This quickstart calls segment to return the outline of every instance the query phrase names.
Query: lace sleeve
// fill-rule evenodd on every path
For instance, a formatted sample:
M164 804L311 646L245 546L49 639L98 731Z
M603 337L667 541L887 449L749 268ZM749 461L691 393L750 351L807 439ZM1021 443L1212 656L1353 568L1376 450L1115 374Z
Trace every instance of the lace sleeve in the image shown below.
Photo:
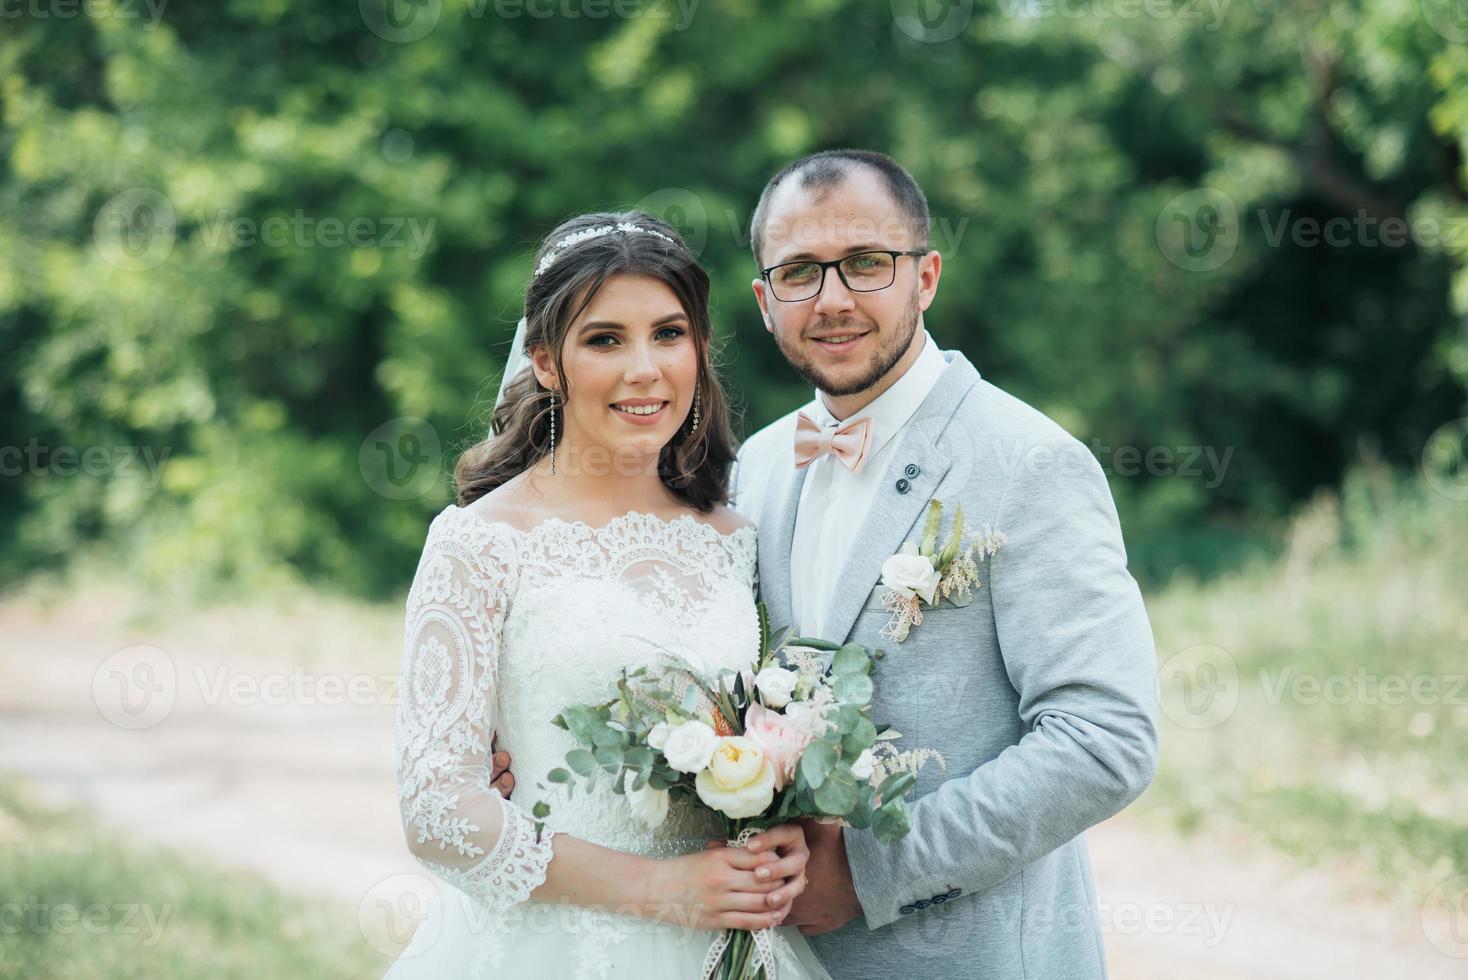
M494 536L492 526L475 518L474 527L451 528L440 519L430 530L406 604L405 636L397 727L397 774L400 810L410 851L426 868L492 909L503 910L527 899L543 881L553 854L549 827L537 840L533 819L489 785L491 741L500 638L514 565L513 552Z

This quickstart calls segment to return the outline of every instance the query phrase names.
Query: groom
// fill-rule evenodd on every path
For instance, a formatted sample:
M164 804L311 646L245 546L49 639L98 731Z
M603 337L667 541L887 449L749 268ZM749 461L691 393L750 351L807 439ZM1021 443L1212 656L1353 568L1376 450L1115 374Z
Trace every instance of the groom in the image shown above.
M1107 976L1090 864L1082 832L1124 808L1150 784L1156 763L1156 668L1151 630L1126 557L1106 478L1087 448L1048 417L986 381L960 352L938 350L922 319L938 288L943 258L930 248L926 197L905 169L883 154L841 149L799 159L768 181L752 220L752 244L760 275L752 284L767 330L793 368L818 390L814 401L757 432L742 447L734 480L734 505L758 525L760 590L774 626L791 624L798 635L883 648L870 717L902 733L897 749L935 749L944 760L923 767L910 803L912 832L888 846L870 832L808 823L810 885L790 913L834 977L958 977L991 980L1088 980ZM900 643L892 639L881 566L921 533L930 499L943 503L942 543L961 504L968 530L1002 532L1003 546L977 566L982 584L963 607L942 599Z

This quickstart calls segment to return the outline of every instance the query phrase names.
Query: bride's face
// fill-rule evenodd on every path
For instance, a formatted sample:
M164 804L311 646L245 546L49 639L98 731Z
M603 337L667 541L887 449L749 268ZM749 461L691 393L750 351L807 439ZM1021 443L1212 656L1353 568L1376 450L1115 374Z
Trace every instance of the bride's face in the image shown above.
M554 361L544 351L536 351L533 360L541 383L566 393L564 431L557 449L557 471L567 464L576 465L576 456L598 448L611 454L611 463L627 457L653 458L675 437L691 412L698 374L698 354L690 320L673 290L657 278L639 274L623 274L608 278L567 331L561 351L566 383L555 386ZM593 466L594 454L579 459L583 466ZM562 447L568 451L562 463Z

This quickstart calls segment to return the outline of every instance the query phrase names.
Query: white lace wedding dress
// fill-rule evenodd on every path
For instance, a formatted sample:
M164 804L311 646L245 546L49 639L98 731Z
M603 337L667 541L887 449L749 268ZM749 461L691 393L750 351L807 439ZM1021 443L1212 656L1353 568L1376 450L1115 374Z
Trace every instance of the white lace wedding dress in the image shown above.
M392 980L621 977L676 980L697 978L715 932L691 929L685 922L635 917L623 911L533 901L530 894L545 880L555 833L568 834L615 850L665 858L701 849L721 832L717 820L676 803L659 829L646 829L604 777L592 790L579 780L573 797L549 796L552 813L539 840L530 814L548 770L562 765L575 742L550 720L568 704L606 701L623 669L651 662L657 645L678 652L703 671L747 666L759 640L754 598L755 531L747 526L726 534L690 515L671 520L632 511L599 528L553 518L527 529L489 521L452 504L433 520L409 596L397 737L399 800L410 849L435 878L437 896L407 947L386 975ZM775 929L779 980L829 977L797 929ZM488 785L491 734L511 757L517 784L508 801Z

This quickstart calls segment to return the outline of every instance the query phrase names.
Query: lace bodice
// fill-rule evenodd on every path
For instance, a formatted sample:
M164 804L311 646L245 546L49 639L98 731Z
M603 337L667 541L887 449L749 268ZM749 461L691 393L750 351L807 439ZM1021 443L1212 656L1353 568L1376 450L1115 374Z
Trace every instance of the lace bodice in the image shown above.
M644 828L605 777L590 789L580 781L571 800L555 793L545 833L537 840L530 813L546 775L576 743L550 720L567 705L609 699L622 670L654 661L660 647L677 653L705 672L749 666L759 639L754 599L755 533L748 525L727 534L689 515L670 520L631 511L600 528L553 518L528 529L488 521L452 504L433 520L407 602L398 741L399 800L410 847L423 865L493 910L504 910L526 899L544 881L554 833L566 833L619 850L666 857L699 849L721 830L712 818L677 803L656 832ZM517 786L508 801L489 786L491 734L512 757Z

